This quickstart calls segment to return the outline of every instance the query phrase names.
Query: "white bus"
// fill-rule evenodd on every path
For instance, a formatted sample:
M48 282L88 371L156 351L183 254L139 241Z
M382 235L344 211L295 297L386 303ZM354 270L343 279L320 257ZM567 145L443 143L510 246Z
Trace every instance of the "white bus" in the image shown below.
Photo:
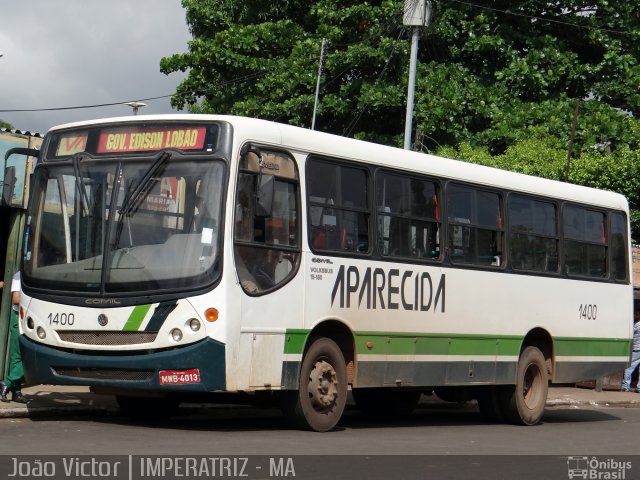
M549 383L575 382L622 370L629 361L632 317L628 204L620 195L254 119L207 115L162 115L119 118L62 125L47 133L34 174L22 265L21 344L28 382L92 386L96 391L115 394L123 410L131 414L168 410L196 392L234 392L247 399L265 395L279 399L291 424L319 431L331 430L341 418L349 390L358 406L369 412L411 411L423 392L435 392L445 400L477 399L481 411L495 420L534 425L542 418Z

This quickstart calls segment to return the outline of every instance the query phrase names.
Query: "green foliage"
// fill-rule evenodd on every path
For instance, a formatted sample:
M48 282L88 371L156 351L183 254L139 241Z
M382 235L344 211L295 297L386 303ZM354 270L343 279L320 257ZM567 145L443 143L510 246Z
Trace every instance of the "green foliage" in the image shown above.
M422 31L418 59L413 126L421 148L470 161L560 180L568 173L568 181L618 191L627 196L633 210L633 238L640 239L639 165L640 129L640 3L623 0L568 0L561 2L521 0L490 0L466 4L447 0L435 0L431 25ZM316 123L317 129L400 147L403 139L410 42L410 30L402 26L403 0L255 0L182 0L193 37L186 52L161 59L160 67L165 74L177 71L188 72L171 101L175 107L196 112L248 115L306 127L311 126L321 42L327 40ZM573 138L570 169L566 171L568 146Z
M0 128L11 129L13 129L13 127L11 124L0 119Z
M540 128L568 144L577 98L582 100L575 139L575 152L586 151L595 144L608 142L612 149L639 142L622 112L640 114L640 5L624 0L545 2L490 0L480 6L443 0L434 2L431 26L422 30L416 90L414 127L418 130L422 145L429 149L463 143L487 147L492 154L502 153L531 127ZM162 72L189 71L172 100L174 107L193 111L248 115L306 126L311 125L321 40L328 40L317 117L318 128L329 132L397 145L402 144L409 50L409 29L402 26L402 0L295 0L242 2L235 0L182 0L193 37L186 52L161 59Z

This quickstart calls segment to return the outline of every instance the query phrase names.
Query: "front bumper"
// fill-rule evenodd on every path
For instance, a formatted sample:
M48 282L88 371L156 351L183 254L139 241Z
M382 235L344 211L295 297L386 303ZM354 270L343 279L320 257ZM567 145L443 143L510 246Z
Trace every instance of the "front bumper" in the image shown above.
M20 343L26 382L30 384L75 385L167 392L177 391L192 392L220 391L225 389L225 348L224 344L208 339L183 347L170 350L154 351L137 354L126 352L119 354L96 352L80 353L57 349L36 343L22 335L20 339ZM198 368L200 372L200 382L191 384L161 385L159 379L159 371L164 370L185 370Z

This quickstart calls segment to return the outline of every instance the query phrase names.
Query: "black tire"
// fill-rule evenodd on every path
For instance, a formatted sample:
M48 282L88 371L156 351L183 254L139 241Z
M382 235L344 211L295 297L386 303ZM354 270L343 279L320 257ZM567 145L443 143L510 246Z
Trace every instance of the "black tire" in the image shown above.
M297 428L309 429L320 432L325 432L333 429L340 419L344 411L347 397L347 384L346 365L342 352L335 342L330 339L322 337L314 341L304 355L299 378L299 390L292 392L286 392L283 396L283 410L289 424Z
M116 396L116 400L118 404L121 413L129 418L137 420L155 420L168 418L176 414L180 404L178 399L171 397L160 397Z
M502 391L500 398L502 410L505 420L511 423L521 425L534 425L540 422L543 415L547 399L548 389L548 378L546 360L539 348L528 346L521 354L517 365L516 382L515 387L501 387Z
M422 392L418 391L396 391L378 388L357 388L352 390L353 398L359 409L365 414L374 416L402 416L411 414L418 404Z

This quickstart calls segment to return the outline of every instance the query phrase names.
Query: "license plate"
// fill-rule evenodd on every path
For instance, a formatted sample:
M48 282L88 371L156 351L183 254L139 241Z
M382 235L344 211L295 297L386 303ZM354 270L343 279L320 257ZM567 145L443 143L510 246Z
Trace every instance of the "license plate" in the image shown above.
M195 384L200 383L201 379L199 369L189 369L187 370L164 370L159 372L159 379L161 385Z

